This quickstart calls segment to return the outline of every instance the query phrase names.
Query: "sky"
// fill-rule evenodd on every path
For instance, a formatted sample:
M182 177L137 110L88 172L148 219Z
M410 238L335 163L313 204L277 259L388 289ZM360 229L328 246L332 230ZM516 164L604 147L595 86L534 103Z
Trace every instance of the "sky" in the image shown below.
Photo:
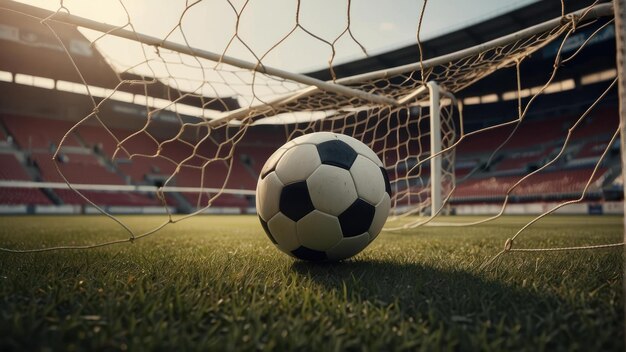
M180 42L188 41L191 46L219 53L226 51L227 55L250 61L257 61L251 51L258 57L264 56L264 64L295 72L307 72L327 67L333 49L320 39L332 42L346 29L348 1L332 0L300 0L300 17L298 23L302 26L296 28L297 1L279 0L230 0L204 0L194 5L185 13L186 4L194 4L194 0L122 0L63 0L63 5L72 14L115 25L125 25L129 16L135 31L162 38L175 28L182 16L181 26L185 39L177 29L168 39ZM350 29L356 40L366 48L368 54L373 55L416 43L419 17L423 4L422 0L352 0L350 11ZM431 0L427 2L419 39L425 40L496 16L537 0ZM358 44L345 33L337 42L335 64L366 57ZM135 53L116 49L120 45L101 40L100 47L112 60L131 66ZM61 1L47 0L18 0L25 3L52 10L58 9ZM237 25L236 12L240 12L238 38L228 46ZM294 32L278 47L268 53L269 49L295 28ZM85 32L91 40L100 34ZM307 31L316 35L321 39L313 38Z

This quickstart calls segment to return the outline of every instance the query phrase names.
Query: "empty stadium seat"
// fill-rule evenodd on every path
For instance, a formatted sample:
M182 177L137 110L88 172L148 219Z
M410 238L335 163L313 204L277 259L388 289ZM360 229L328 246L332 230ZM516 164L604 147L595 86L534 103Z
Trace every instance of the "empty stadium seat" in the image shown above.
M74 124L74 123L66 121L34 117L13 115L4 115L2 118L6 127L20 147L25 150L36 149L49 149L53 146L59 146L63 137ZM79 141L75 138L74 134L70 133L65 141L63 145L76 147L80 145Z
M211 202L212 206L221 207L244 208L248 207L250 205L248 200L245 197L237 195L223 193ZM209 195L206 193L183 193L183 195L190 205L195 206L199 205L200 208L205 207L210 199L214 195Z
M517 196L527 196L544 197L552 195L556 196L563 195L580 194L592 173L593 168L580 168L582 169L564 170L537 173L531 176L515 188L511 194ZM501 198L505 196L508 189L524 177L524 175L518 175L516 176L490 177L478 179L473 179L458 185L453 196L455 200L486 198ZM601 167L592 179L591 191L598 190L598 186L592 183L596 181L608 170Z
M68 181L72 183L91 184L109 184L118 185L125 184L124 180L118 175L105 169L97 160L93 155L67 154L67 161L61 162L55 162L52 158L52 154L44 153L33 153L32 158L40 170L43 180L51 182L65 182L63 178L57 170L57 166Z
M16 158L14 154L10 153L11 154L0 154L0 179L5 180L30 180L30 178L24 169L22 165Z
M53 203L51 201L40 189L26 188L0 187L0 204L7 205L19 205L23 204L42 205L50 205Z
M151 198L145 195L127 192L86 191L79 191L92 202L100 206L159 206L162 204L157 199ZM73 190L65 189L58 189L54 191L65 204L74 205L88 205L90 203Z

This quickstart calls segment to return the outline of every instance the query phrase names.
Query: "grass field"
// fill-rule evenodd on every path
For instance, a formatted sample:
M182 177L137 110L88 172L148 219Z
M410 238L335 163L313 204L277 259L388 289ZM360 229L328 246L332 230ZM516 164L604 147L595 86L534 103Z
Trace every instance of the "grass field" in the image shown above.
M362 253L351 260L334 264L314 264L295 261L273 248L254 216L199 216L174 225L138 242L97 249L26 254L0 253L0 351L23 350L309 350L324 351L345 350L604 350L624 350L623 248L576 252L507 255L483 272L478 267L502 248L504 241L529 220L524 217L510 217L472 228L424 227L401 234L384 233ZM120 227L103 217L0 217L0 246L17 248L86 243L127 237ZM551 217L534 226L516 242L519 247L535 247L620 242L623 236L622 217ZM123 217L132 227L147 228L162 221L162 217Z

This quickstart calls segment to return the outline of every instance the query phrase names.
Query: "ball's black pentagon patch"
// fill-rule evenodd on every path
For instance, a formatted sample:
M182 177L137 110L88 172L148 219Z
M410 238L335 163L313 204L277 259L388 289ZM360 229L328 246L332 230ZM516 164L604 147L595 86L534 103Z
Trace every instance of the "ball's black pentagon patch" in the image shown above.
M390 199L392 195L391 190L390 182L388 174L385 168L384 167L380 167L384 179L385 185L385 189L386 193L389 195Z
M300 220L303 217L314 210L314 207L309 194L306 181L299 182L287 185L281 191L279 207L280 211L291 220L296 221Z
M291 252L294 256L298 258L303 260L314 261L323 261L328 259L328 258L325 252L314 250L304 246L301 246Z
M345 142L338 140L331 140L318 144L317 147L322 164L332 165L349 170L357 157L357 152Z
M267 222L265 221L259 216L260 217L258 217L265 232L269 239L276 245L277 245L277 242L273 237L268 226Z
M375 212L375 207L360 198L354 202L338 217L344 237L352 237L360 235L367 232L373 220Z

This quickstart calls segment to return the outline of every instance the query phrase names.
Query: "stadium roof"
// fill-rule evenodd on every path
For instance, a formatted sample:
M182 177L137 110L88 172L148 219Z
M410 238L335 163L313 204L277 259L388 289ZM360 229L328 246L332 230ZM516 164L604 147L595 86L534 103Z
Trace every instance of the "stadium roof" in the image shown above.
M425 59L440 56L489 41L559 16L562 14L561 1L554 1L543 0L463 29L457 30L422 43L423 56ZM378 55L335 66L334 71L338 78L351 76L416 62L419 60L420 54L418 44L412 45ZM594 3L594 0L569 0L564 2L566 14L581 9ZM323 80L328 80L332 78L329 69L324 69L307 73L308 76Z
M10 11L0 9L0 70L65 81L83 84L82 79L89 85L113 90L124 80L150 83L124 84L116 89L135 94L146 94L152 97L170 100L174 100L187 93L173 88L157 80L152 81L152 77L144 77L126 72L117 73L104 58L78 30L75 26L53 21L42 24L38 19ZM181 99L179 103L221 111L230 110L240 107L234 98L220 98L202 97L190 94ZM68 51L76 67L68 59ZM51 26L58 38L50 30L47 25Z

